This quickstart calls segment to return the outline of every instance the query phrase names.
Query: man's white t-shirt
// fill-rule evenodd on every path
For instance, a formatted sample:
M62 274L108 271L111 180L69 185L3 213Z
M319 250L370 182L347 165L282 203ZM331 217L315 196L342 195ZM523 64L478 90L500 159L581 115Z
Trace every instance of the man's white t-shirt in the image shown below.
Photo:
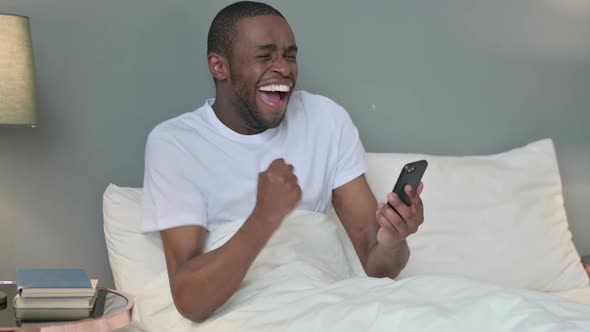
M291 96L284 119L279 126L255 135L241 135L226 127L217 117L211 107L215 99L210 99L200 108L157 125L150 134L147 141L145 155L143 222L142 228L145 233L186 225L201 225L212 231L224 222L248 218L256 203L258 174L267 169L271 162L278 158L284 158L287 163L292 164L302 190L302 200L296 209L326 213L331 205L332 190L362 175L366 170L365 152L356 129L347 112L340 106L328 98L302 91L295 91Z

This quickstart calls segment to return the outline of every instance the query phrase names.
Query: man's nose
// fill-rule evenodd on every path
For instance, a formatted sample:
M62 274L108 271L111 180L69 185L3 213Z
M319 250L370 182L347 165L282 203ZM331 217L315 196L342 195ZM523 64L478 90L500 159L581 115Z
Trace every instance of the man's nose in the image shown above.
M280 56L276 58L277 59L273 62L273 66L272 68L275 72L279 73L283 76L288 76L292 73L291 67L288 61L282 56Z

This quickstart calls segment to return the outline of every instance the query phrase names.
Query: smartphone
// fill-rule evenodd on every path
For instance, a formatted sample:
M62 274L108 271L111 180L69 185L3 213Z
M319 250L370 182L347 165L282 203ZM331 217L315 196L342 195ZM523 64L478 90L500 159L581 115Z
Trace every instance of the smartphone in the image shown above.
M416 191L429 163L425 160L420 160L418 161L412 162L405 165L404 166L400 174L392 191L394 193L407 205L410 206L411 202L404 189L407 184L411 185ZM391 206L388 201L387 204Z

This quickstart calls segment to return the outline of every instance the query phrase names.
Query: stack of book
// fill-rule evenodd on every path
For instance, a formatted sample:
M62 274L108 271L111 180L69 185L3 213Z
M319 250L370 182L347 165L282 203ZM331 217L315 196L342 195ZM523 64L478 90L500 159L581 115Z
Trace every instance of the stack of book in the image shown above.
M86 271L79 269L19 269L16 274L17 294L13 300L13 306L15 310L15 318L22 320L66 320L81 319L90 317L96 300L96 288L98 281L89 279Z

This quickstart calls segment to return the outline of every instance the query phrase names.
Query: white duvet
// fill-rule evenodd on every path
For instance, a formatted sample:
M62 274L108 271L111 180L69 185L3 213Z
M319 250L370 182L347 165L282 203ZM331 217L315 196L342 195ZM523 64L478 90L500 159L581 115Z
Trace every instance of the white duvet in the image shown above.
M299 211L288 217L257 258L248 273L239 291L207 321L201 324L192 323L179 315L173 304L165 271L148 283L137 297L133 320L146 331L391 331L495 331L590 331L590 305L577 304L549 294L502 287L454 276L421 276L401 280L381 279L358 276L359 266L351 266L346 255L338 225L323 214ZM207 247L211 250L223 244L232 236L243 222L237 221L223 226L209 236Z

